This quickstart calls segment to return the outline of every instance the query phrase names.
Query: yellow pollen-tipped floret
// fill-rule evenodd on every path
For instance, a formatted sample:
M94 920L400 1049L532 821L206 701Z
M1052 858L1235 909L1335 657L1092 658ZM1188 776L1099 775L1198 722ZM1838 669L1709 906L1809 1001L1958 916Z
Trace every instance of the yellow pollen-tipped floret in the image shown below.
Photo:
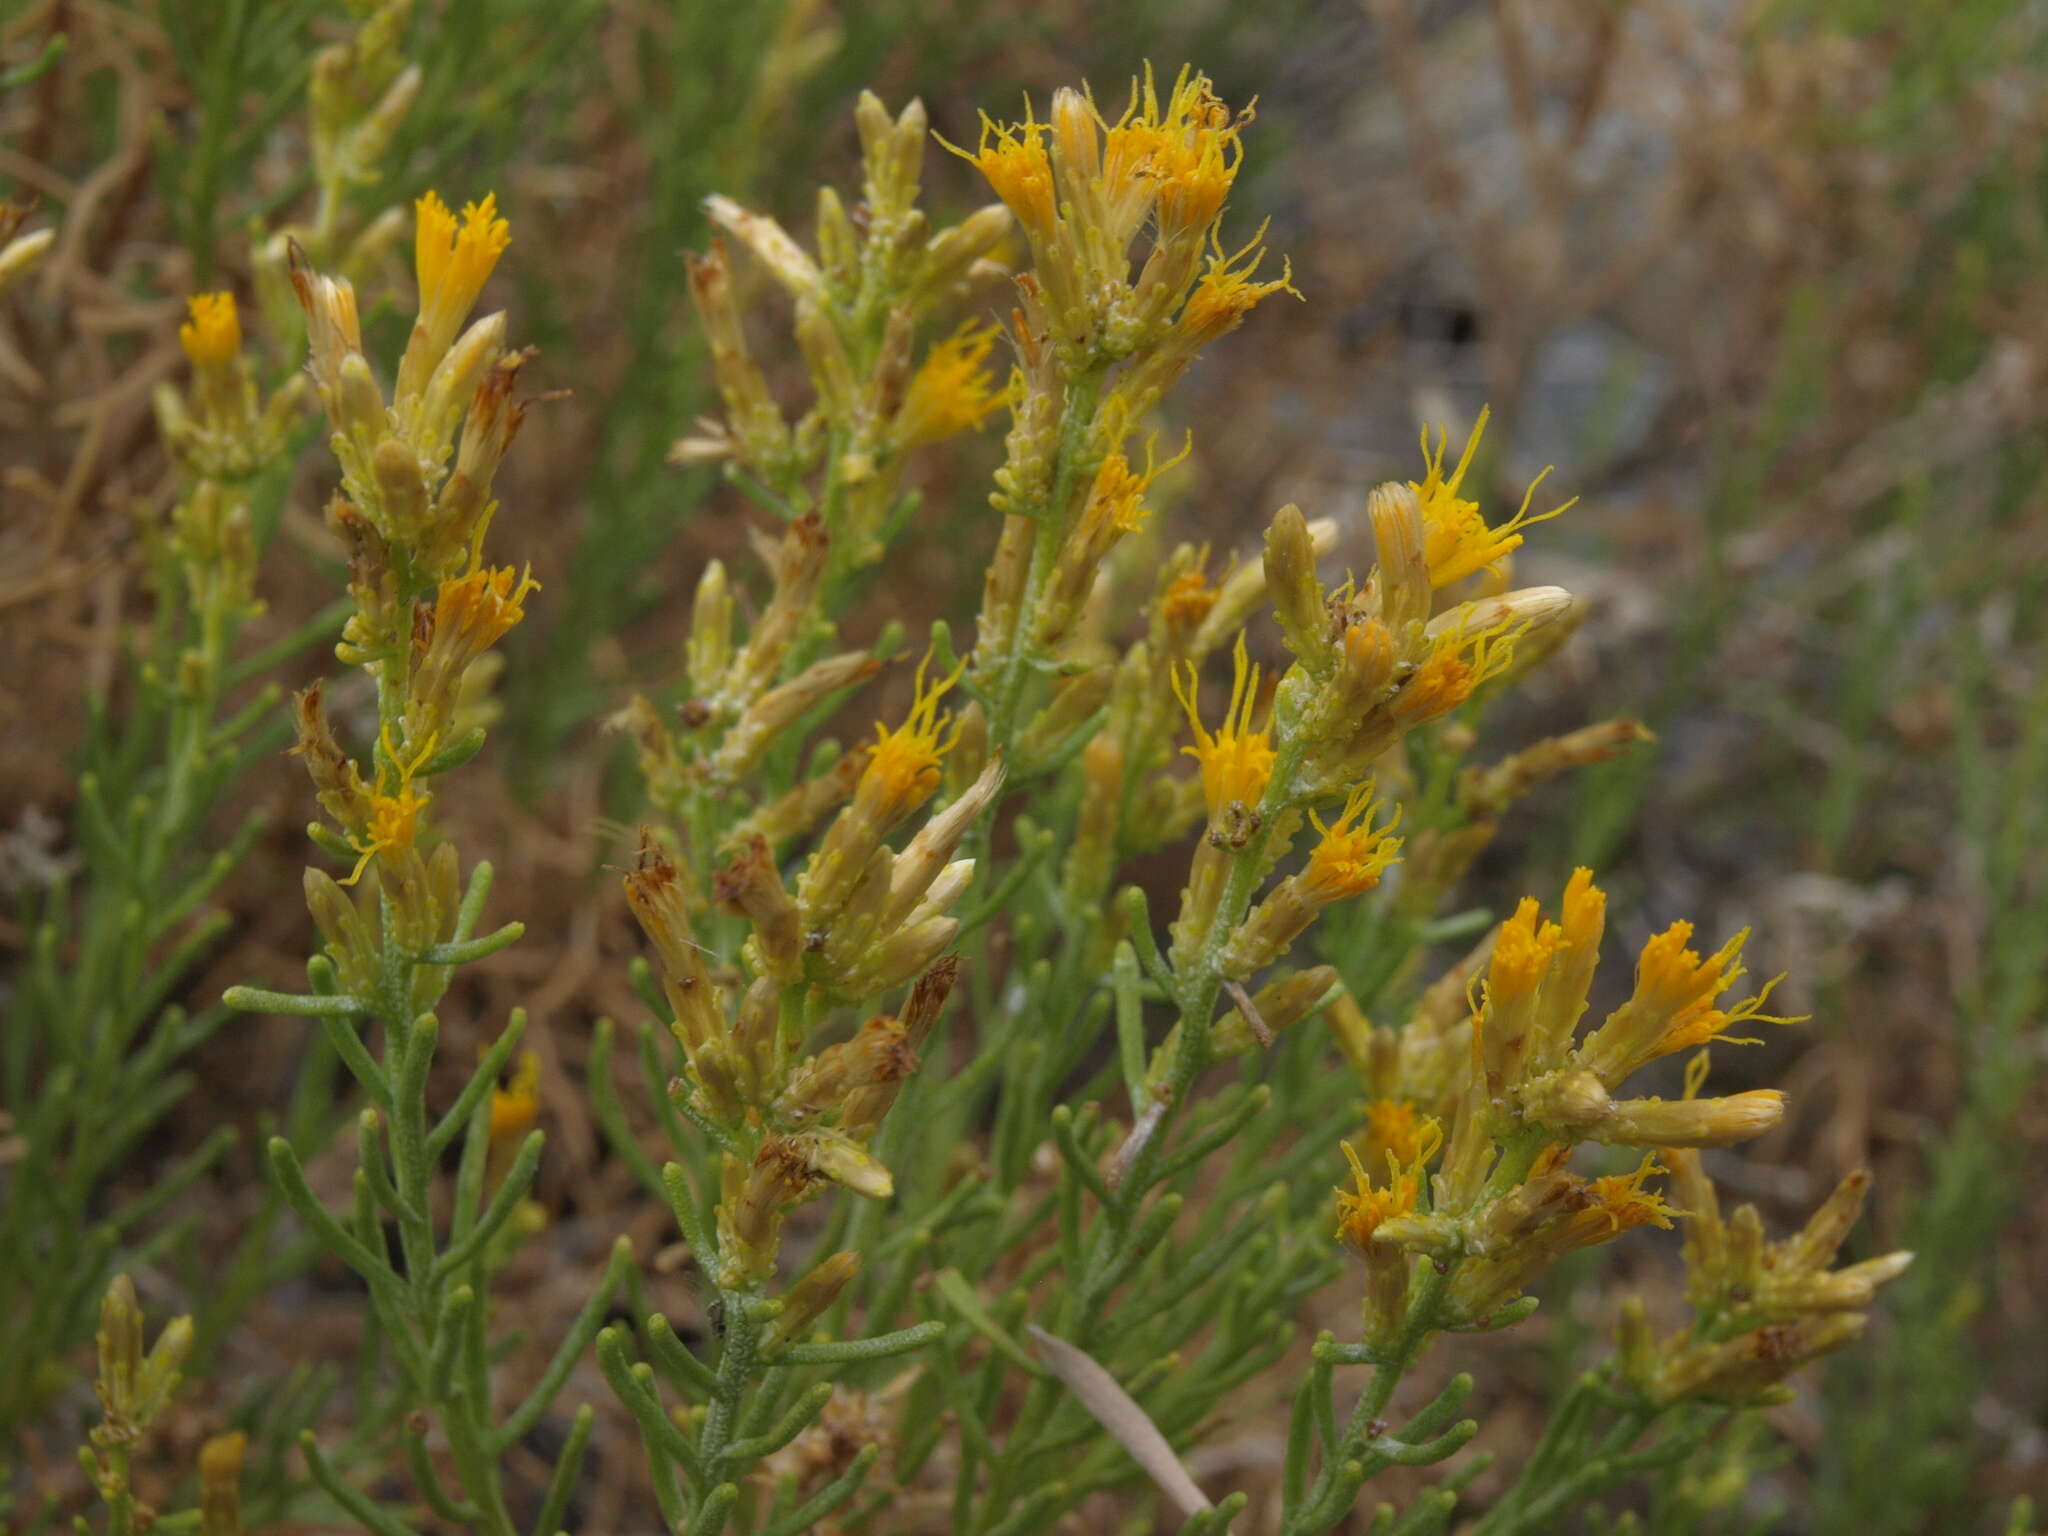
M896 421L896 439L905 448L926 445L977 427L1005 397L992 372L984 364L1000 332L994 325L965 322L948 338L932 346L908 387Z
M930 797L939 786L941 761L957 739L960 727L950 714L940 714L937 704L963 675L964 663L944 678L927 685L931 656L928 650L915 675L913 703L902 724L892 731L877 723L878 740L856 790L856 806L892 825Z
M1202 725L1194 698L1200 676L1190 664L1186 683L1176 674L1172 683L1196 738L1196 745L1181 750L1199 763L1206 804L1212 817L1235 801L1253 808L1262 800L1276 757L1268 730L1254 730L1251 721L1258 694L1259 668L1248 663L1244 637L1240 634L1235 648L1232 692L1219 729L1212 735Z
M1105 132L1101 179L1110 201L1154 204L1165 235L1205 228L1219 213L1242 160L1241 129L1252 117L1250 106L1236 118L1215 94L1210 79L1183 67L1162 110L1148 62L1141 85L1135 82L1124 115Z
M1604 926L1606 895L1594 884L1591 869L1582 866L1575 869L1566 886L1562 903L1562 934L1565 943L1575 950L1582 950L1589 945L1597 945Z
M421 321L430 332L450 337L473 306L501 254L510 244L509 223L497 215L494 193L464 207L460 223L435 192L429 191L416 202L416 272L419 288Z
M179 340L188 358L196 368L222 367L232 362L239 353L242 339L236 302L231 292L197 294L188 300L189 320L179 327Z
M1501 559L1523 543L1522 528L1558 515L1575 503L1569 501L1544 513L1531 515L1529 509L1534 492L1549 472L1547 468L1530 486L1516 515L1498 527L1488 528L1478 504L1458 495L1488 421L1488 410L1482 409L1455 468L1446 476L1443 466L1448 446L1448 433L1433 443L1426 427L1421 437L1426 469L1424 481L1410 483L1420 503L1425 528L1425 557L1433 587L1442 588L1484 569L1493 569Z
M1531 995L1546 976L1563 934L1558 924L1540 920L1540 905L1534 897L1523 897L1514 915L1502 923L1491 954L1486 983L1488 1001L1498 1008Z
M1320 899L1328 901L1359 894L1375 886L1386 869L1398 859L1403 839L1391 836L1401 817L1398 805L1385 825L1372 825L1380 806L1374 799L1372 783L1354 788L1337 820L1326 827L1312 810L1309 817L1322 837L1309 856L1301 878L1302 885Z

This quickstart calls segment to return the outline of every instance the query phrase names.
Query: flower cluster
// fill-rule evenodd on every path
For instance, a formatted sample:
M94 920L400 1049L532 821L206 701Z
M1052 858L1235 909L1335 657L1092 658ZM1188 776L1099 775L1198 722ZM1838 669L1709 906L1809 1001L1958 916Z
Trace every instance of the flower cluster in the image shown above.
M1655 1340L1641 1302L1632 1300L1622 1313L1619 1363L1623 1380L1654 1405L1694 1400L1746 1403L1784 1399L1783 1379L1807 1362L1859 1338L1879 1287L1903 1273L1914 1257L1904 1250L1832 1269L1836 1255L1861 1215L1871 1179L1862 1169L1848 1174L1795 1237L1768 1244L1756 1206L1745 1204L1724 1221L1717 1192L1695 1151L1667 1152L1674 1191L1688 1215L1683 1253L1695 1321L1671 1339Z

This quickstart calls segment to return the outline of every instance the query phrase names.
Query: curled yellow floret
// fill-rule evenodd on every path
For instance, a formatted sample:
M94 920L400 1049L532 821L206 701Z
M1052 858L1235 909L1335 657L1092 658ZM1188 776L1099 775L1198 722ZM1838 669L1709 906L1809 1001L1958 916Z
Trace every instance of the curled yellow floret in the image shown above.
M217 368L230 364L239 353L242 341L236 302L231 292L197 294L188 300L189 320L180 326L179 337L182 348L196 368Z
M1234 802L1255 808L1263 797L1276 759L1269 730L1253 729L1252 715L1258 698L1259 668L1248 663L1244 638L1240 632L1235 649L1232 692L1219 729L1212 735L1201 723L1195 698L1200 676L1190 664L1185 683L1178 674L1173 677L1174 690L1187 715L1197 743L1181 751L1195 758L1199 764L1206 804L1213 818Z
M1309 856L1301 877L1302 886L1318 900L1327 902L1362 893L1378 884L1382 874L1398 859L1403 841L1391 835L1401 818L1398 805L1390 819L1380 826L1373 825L1382 803L1375 799L1371 782L1353 789L1336 821L1326 826L1312 810L1310 818L1321 837Z
M460 222L435 192L429 191L416 202L416 270L420 299L420 322L431 335L450 340L469 312L510 240L509 223L498 216L494 193L464 207Z
M1501 559L1524 543L1522 528L1560 514L1574 504L1570 501L1537 515L1529 511L1534 492L1549 472L1548 468L1532 482L1517 513L1505 523L1489 529L1476 501L1461 498L1460 491L1486 427L1489 412L1483 407L1458 461L1448 475L1443 470L1449 442L1447 432L1432 445L1429 428L1422 430L1425 480L1410 483L1419 500L1425 529L1425 556L1433 588L1445 587L1477 572L1496 568Z

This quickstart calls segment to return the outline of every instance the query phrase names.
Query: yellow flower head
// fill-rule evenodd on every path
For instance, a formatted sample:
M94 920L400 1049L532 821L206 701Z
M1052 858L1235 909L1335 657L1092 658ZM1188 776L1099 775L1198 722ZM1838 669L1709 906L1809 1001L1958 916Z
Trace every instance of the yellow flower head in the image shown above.
M459 230L455 216L432 190L416 201L416 269L420 298L420 324L445 346L470 311L501 254L510 245L509 224L498 216L493 193L464 207Z
M231 292L198 294L188 300L189 320L180 326L179 339L185 353L194 366L201 369L222 368L232 363L240 351L242 341L236 302Z
M414 847L419 815L433 797L413 790L412 779L437 749L438 737L430 735L409 760L400 756L387 728L384 738L385 755L397 774L396 793L385 793L381 788L371 796L369 820L365 834L353 844L361 856L352 873L341 884L352 885L358 882L373 858L380 854L403 854Z
M1510 623L1505 623L1470 636L1459 630L1448 631L1435 640L1428 655L1400 689L1393 702L1394 714L1405 729L1436 719L1465 702L1481 684L1504 670L1512 662L1514 642L1520 631Z
M1669 1230L1675 1216L1684 1214L1673 1209L1658 1193L1643 1187L1649 1178L1665 1171L1656 1163L1654 1154L1648 1154L1632 1174L1607 1176L1590 1181L1584 1192L1588 1202L1584 1210L1574 1213L1570 1220L1602 1232L1590 1241L1601 1241L1637 1227L1652 1225Z
M1005 396L984 364L999 333L997 326L964 322L950 337L932 346L910 383L895 422L895 439L904 448L923 446L978 427Z
M1261 282L1254 279L1263 257L1264 224L1251 240L1236 253L1226 255L1217 247L1183 309L1177 326L1191 348L1201 347L1234 329L1264 297L1277 290L1301 297L1291 282L1291 264L1284 262L1281 277Z
M1403 841L1390 835L1401 819L1398 805L1388 822L1376 828L1372 823L1380 807L1373 797L1373 785L1369 782L1353 789L1338 820L1326 827L1312 810L1309 817L1322 837L1309 856L1300 879L1305 892L1324 903L1363 893L1376 885L1384 872L1399 856Z
M1151 512L1142 499L1154 479L1185 460L1191 451L1191 434L1180 453L1163 464L1154 464L1155 439L1147 439L1143 472L1133 471L1122 451L1112 452L1105 457L1095 478L1085 516L1089 524L1103 527L1118 536L1135 532L1144 526Z
M1680 920L1645 943L1638 962L1633 1007L1640 1006L1646 1015L1665 1020L1642 1059L1646 1061L1725 1037L1730 1026L1752 1019L1775 1023L1787 1021L1760 1012L1779 977L1766 984L1756 995L1724 1010L1716 1000L1747 973L1739 958L1749 930L1738 933L1716 953L1704 959L1687 945L1694 925ZM1730 1043L1757 1043L1753 1040L1731 1039Z
M503 1088L494 1088L491 1097L489 1140L492 1149L502 1149L523 1139L535 1122L539 1106L539 1058L532 1050L522 1051L512 1080Z
M1205 229L1219 214L1242 160L1241 128L1252 120L1251 106L1234 119L1206 76L1183 67L1162 110L1148 62L1142 84L1135 83L1123 117L1105 133L1101 181L1111 205L1126 204L1155 206L1162 240Z
M1528 510L1535 490L1549 472L1547 468L1530 486L1517 515L1495 529L1487 527L1477 502L1463 499L1459 493L1487 424L1488 412L1482 409L1456 467L1446 476L1443 466L1448 446L1447 432L1432 448L1429 429L1425 427L1421 438L1426 470L1424 481L1410 483L1420 503L1425 528L1425 557L1433 587L1440 589L1484 569L1494 569L1500 560L1524 542L1520 529L1568 510L1572 501L1533 517Z
M1258 694L1259 668L1249 664L1242 632L1235 647L1232 691L1220 728L1213 736L1202 726L1195 700L1200 677L1191 663L1185 686L1179 675L1173 677L1174 692L1186 711L1197 745L1181 749L1199 762L1206 804L1213 819L1235 801L1254 808L1263 797L1276 757L1268 729L1254 730L1251 721Z
M939 786L941 761L957 739L960 727L950 714L939 713L938 702L956 683L964 671L964 663L942 679L927 685L931 655L928 650L915 675L913 703L902 724L892 731L877 724L878 741L855 791L855 809L878 819L884 827L894 825L929 798Z
M1365 1128L1350 1140L1360 1153L1362 1162L1369 1164L1384 1162L1400 1166L1425 1164L1434 1153L1442 1138L1441 1124L1434 1118L1419 1114L1413 1105L1404 1100L1380 1098L1367 1105Z
M1170 633L1191 634L1207 617L1218 598L1219 589L1207 581L1205 569L1208 546L1204 546L1202 556L1192 568L1177 576L1168 586L1160 602L1160 616Z
M456 650L470 660L492 646L524 618L523 598L541 585L531 577L530 566L518 573L511 567L494 568L478 566L463 575L444 580L438 589L434 617L435 641Z
M1348 1191L1339 1186L1337 1236L1361 1252L1369 1252L1374 1234L1387 1220L1413 1212L1420 1194L1423 1167L1441 1144L1441 1132L1435 1120L1425 1120L1416 1135L1414 1155L1404 1166L1390 1150L1387 1157L1388 1181L1385 1189L1374 1188L1356 1149L1348 1140L1341 1145L1352 1172L1355 1187Z
M976 166L1034 242L1049 238L1055 226L1057 203L1053 171L1046 143L1048 125L1034 119L1027 100L1024 121L1014 124L998 124L984 112L981 117L982 131L977 150L971 153L940 139L944 146Z

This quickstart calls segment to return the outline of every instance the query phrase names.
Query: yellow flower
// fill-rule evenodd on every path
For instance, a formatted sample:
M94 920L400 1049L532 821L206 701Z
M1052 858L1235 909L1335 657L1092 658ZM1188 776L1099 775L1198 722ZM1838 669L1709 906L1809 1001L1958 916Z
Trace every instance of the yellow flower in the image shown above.
M408 852L414 846L419 815L433 797L429 794L422 794L412 789L412 778L434 753L438 738L430 735L409 761L400 756L387 729L384 735L385 753L399 776L396 793L388 794L380 790L371 796L369 820L365 834L353 844L361 856L351 874L339 884L356 884L376 855Z
M509 224L497 215L494 194L464 207L459 230L454 215L435 193L430 190L416 202L416 269L420 298L420 325L444 348L470 311L501 254L510 245Z
M527 1050L521 1053L517 1068L509 1084L492 1090L489 1127L489 1143L494 1153L522 1140L535 1122L539 1106L539 1059L535 1052Z
M478 566L461 576L443 580L438 590L434 614L433 642L460 653L462 659L453 667L457 671L494 644L524 617L523 598L541 586L530 576L530 565L523 571Z
M1203 568L1208 551L1205 544L1200 560L1194 567L1178 576L1170 583L1160 602L1161 619L1170 633L1191 634L1207 617L1218 598L1219 589L1208 582Z
M929 650L920 662L915 677L913 703L902 724L892 731L876 724L878 741L855 791L854 811L872 818L886 831L928 799L939 786L941 761L957 739L960 727L950 714L939 714L938 702L962 676L964 664L934 684L926 684L931 657Z
M224 367L233 362L240 350L242 340L236 302L231 292L194 295L188 302L190 319L179 327L179 340L193 366L203 369Z
M1572 1242L1569 1246L1578 1247L1605 1240L1628 1230L1649 1224L1669 1230L1675 1216L1685 1214L1674 1209L1658 1193L1644 1188L1645 1180L1664 1171L1650 1153L1632 1174L1601 1177L1590 1182L1585 1191L1589 1204L1566 1219L1576 1236L1581 1228L1587 1233L1585 1240Z
M1435 1118L1419 1114L1412 1104L1404 1100L1380 1098L1367 1105L1365 1128L1351 1139L1351 1144L1358 1148L1362 1163L1377 1164L1384 1161L1400 1166L1425 1164L1442 1140L1441 1125Z
M1488 410L1482 409L1456 467L1446 476L1442 467L1449 443L1447 433L1432 446L1428 427L1421 434L1426 473L1422 483L1409 482L1419 498L1425 529L1425 557L1433 587L1440 589L1483 569L1494 569L1500 560L1524 542L1520 529L1568 510L1572 500L1540 515L1529 515L1530 501L1549 469L1532 482L1517 515L1495 529L1487 527L1477 502L1463 499L1459 494L1488 420Z
M1135 85L1123 116L1105 132L1101 179L1109 206L1155 206L1162 240L1205 229L1220 212L1243 157L1239 131L1252 118L1249 106L1235 121L1206 76L1183 67L1161 111L1148 62L1142 85Z
M1005 397L983 365L999 333L997 326L964 322L949 338L934 345L913 377L895 421L894 435L899 446L906 449L934 443L961 432L975 429Z
M1226 256L1218 246L1189 297L1176 326L1188 350L1198 349L1234 329L1258 302L1276 290L1300 296L1291 284L1291 264L1284 262L1280 278L1261 282L1254 277L1264 255L1264 227L1239 251Z
M984 112L981 117L982 131L977 150L971 153L940 139L942 145L975 165L1035 242L1051 236L1056 221L1056 198L1052 167L1045 140L1049 126L1032 118L1027 100L1025 121L1009 125L998 124Z
M1446 631L1434 641L1429 654L1395 695L1392 708L1396 720L1404 730L1436 719L1465 702L1480 685L1509 666L1519 629L1507 622L1471 636L1459 630Z
M1403 840L1389 836L1400 820L1400 810L1396 806L1392 819L1378 828L1372 824L1379 805L1373 798L1373 786L1370 782L1353 789L1338 820L1326 827L1312 810L1309 817L1322 837L1309 856L1301 878L1305 895L1322 904L1362 893L1376 885L1384 871L1398 859Z
M1352 1172L1355 1187L1348 1191L1339 1186L1337 1236L1361 1252L1371 1253L1373 1236L1385 1221L1414 1212L1421 1189L1422 1167L1441 1145L1441 1131L1434 1120L1427 1120L1417 1134L1412 1158L1404 1165L1388 1152L1388 1184L1384 1189L1374 1188L1356 1149L1348 1140L1341 1145Z
M1645 1059L1652 1059L1723 1037L1730 1026L1749 1019L1782 1022L1759 1011L1779 977L1766 984L1759 993L1727 1010L1716 1006L1716 1000L1747 973L1738 960L1749 930L1742 931L1705 961L1686 944L1693 930L1692 923L1681 921L1646 942L1637 967L1636 999L1667 1020Z
M1575 869L1566 886L1562 902L1562 936L1565 944L1575 953L1583 955L1590 951L1597 952L1603 930L1606 898L1603 891L1594 884L1591 869L1582 866Z
M1143 473L1133 471L1122 451L1111 452L1104 458L1093 484L1085 519L1090 526L1103 527L1118 536L1138 531L1146 524L1150 510L1141 499L1158 476L1184 461L1191 451L1191 434L1180 453L1163 464L1154 464L1155 439L1147 439Z
M1255 808L1263 797L1276 757L1269 730L1253 730L1251 722L1258 695L1259 668L1248 664L1244 638L1240 632L1235 649L1232 692L1220 728L1213 736L1203 727L1196 707L1195 692L1199 687L1199 674L1190 663L1186 686L1178 674L1173 677L1173 688L1187 715L1198 744L1181 750L1199 762L1206 804L1213 819L1234 802Z
M1487 1001L1497 1009L1530 999L1545 977L1564 933L1557 924L1540 920L1540 905L1534 897L1522 898L1514 915L1501 925L1491 954L1486 983Z

